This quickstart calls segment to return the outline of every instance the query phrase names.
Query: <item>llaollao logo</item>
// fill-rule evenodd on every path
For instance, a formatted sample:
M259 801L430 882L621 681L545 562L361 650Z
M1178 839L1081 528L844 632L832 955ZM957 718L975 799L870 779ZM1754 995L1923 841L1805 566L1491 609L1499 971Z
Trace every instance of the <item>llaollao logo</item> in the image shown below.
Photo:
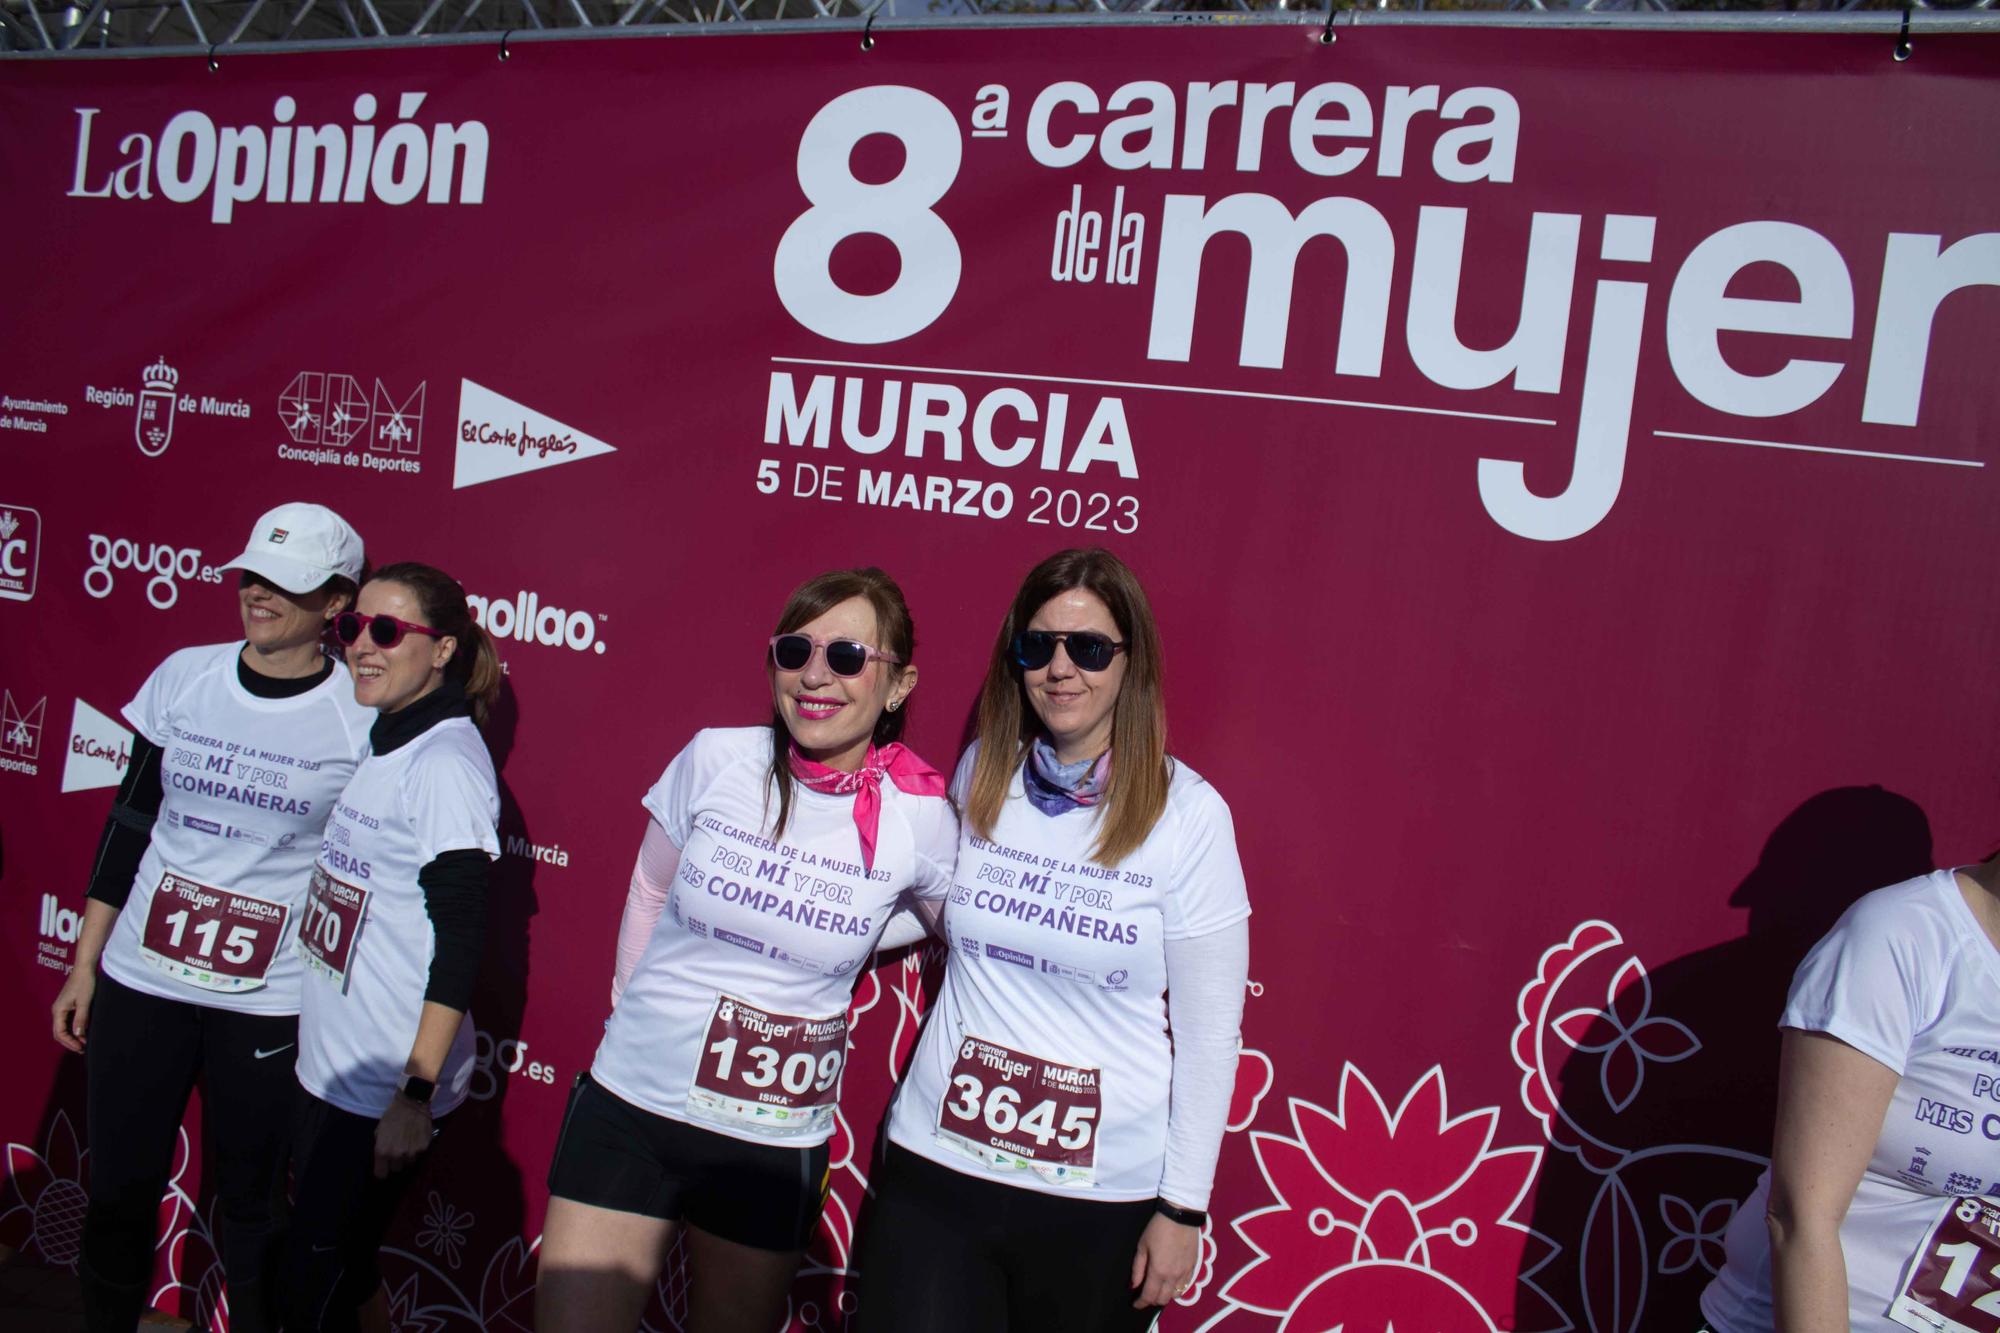
M524 591L507 598L468 594L467 601L473 617L493 639L555 647L566 647L572 651L604 654L607 644L597 635L602 615L545 605L539 593Z

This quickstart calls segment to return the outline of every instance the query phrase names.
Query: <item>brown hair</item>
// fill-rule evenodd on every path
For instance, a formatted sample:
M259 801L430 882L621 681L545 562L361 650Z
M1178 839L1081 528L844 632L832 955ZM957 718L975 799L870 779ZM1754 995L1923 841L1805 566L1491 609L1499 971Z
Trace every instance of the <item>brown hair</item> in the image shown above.
M1111 613L1125 646L1126 670L1114 708L1112 742L1115 757L1099 809L1099 831L1091 860L1108 867L1118 863L1142 845L1165 810L1170 780L1158 634L1150 605L1134 572L1104 548L1062 550L1039 563L1027 574L999 630L979 699L977 722L979 749L966 808L967 822L981 837L990 837L1013 776L1042 727L1028 700L1022 674L1012 657L1011 642L1045 603L1065 592L1084 589L1099 598Z
M881 569L870 567L826 572L801 584L787 599L772 634L792 633L844 601L856 598L866 600L875 614L877 643L871 645L909 664L914 660L915 627L900 586ZM772 788L778 793L778 816L771 840L781 840L790 812L794 792L789 761L790 733L774 705L770 722L772 745L766 792L767 807ZM871 741L878 746L898 740L905 729L908 705L896 712L885 708L876 720ZM768 649L764 652L767 672L774 670Z
M483 725L503 682L502 666L490 638L472 616L463 587L453 578L435 567L415 562L400 562L375 571L369 582L393 582L410 589L430 627L457 639L456 651L444 669L445 677L459 684L471 705L474 724Z

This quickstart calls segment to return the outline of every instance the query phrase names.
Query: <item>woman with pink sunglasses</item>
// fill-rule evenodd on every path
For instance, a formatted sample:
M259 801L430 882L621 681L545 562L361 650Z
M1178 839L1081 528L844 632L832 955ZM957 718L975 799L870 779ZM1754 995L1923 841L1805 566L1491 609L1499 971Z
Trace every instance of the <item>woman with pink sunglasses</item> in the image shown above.
M427 565L401 562L381 570L361 589L355 610L334 619L360 705L375 710L366 753L341 793L318 846L296 944L306 970L299 1030L298 1080L305 1092L297 1132L294 1217L287 1266L290 1333L342 1333L359 1327L362 1306L376 1307L371 1326L387 1326L375 1255L442 1117L464 1101L473 1065L473 1027L468 1010L485 939L487 869L497 855L498 779L479 728L502 685L501 665L489 638L472 618L464 591L448 574Z
M691 1333L769 1333L785 1315L787 1291L824 1201L852 986L899 906L948 893L958 833L941 776L898 743L916 677L913 624L899 587L877 568L825 573L795 590L781 613L766 657L773 712L767 726L699 731L643 800L649 816L619 936L611 1018L591 1070L577 1079L549 1176L551 1199L540 1251L537 1320L542 1333L596 1333L637 1328L671 1243L687 1238L693 1284L685 1327Z

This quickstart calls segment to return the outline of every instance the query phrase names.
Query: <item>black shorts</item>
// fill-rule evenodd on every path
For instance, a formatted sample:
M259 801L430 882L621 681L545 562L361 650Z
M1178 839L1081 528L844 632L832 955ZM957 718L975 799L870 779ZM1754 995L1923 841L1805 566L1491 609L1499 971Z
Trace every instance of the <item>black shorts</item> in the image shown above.
M628 1103L594 1081L587 1072L577 1076L547 1180L551 1195L593 1206L687 1224L728 1241L783 1253L804 1249L817 1227L828 1185L829 1144L795 1148L752 1143L647 1111Z

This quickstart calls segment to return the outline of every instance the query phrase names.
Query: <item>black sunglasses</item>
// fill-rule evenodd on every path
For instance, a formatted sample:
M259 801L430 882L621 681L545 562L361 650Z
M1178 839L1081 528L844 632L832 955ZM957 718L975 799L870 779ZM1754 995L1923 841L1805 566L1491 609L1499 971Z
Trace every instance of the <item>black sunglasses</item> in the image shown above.
M1017 633L1012 640L1011 653L1016 664L1026 670L1036 670L1049 666L1059 643L1063 646L1070 659L1079 669L1094 673L1108 669L1115 655L1128 646L1101 633L1081 631L1065 633L1029 630Z

